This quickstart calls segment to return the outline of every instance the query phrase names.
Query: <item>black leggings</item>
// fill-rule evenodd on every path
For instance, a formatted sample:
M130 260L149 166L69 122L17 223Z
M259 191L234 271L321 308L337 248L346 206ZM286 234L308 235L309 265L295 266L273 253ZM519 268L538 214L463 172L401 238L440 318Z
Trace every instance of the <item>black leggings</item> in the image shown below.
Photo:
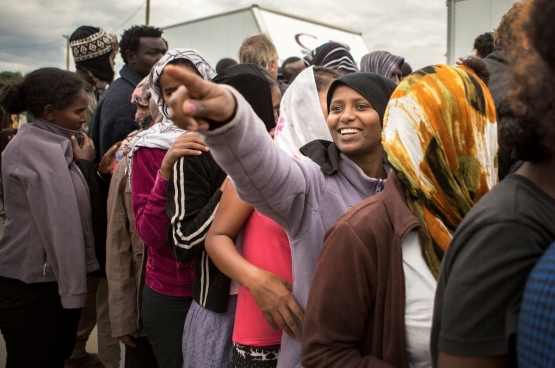
M145 284L143 290L142 313L141 313L144 331L151 345L159 367L162 368L182 368L183 364L182 342L183 332L186 317L192 301L192 297L176 297L163 295L151 289Z
M153 351L153 349L147 338L148 337L141 337L133 338L132 336L132 341L135 343L136 347L125 346L125 368L159 368L155 357Z
M7 357L6 368L63 368L65 360L70 356L75 345L77 327L82 309L63 309L58 291L57 282L26 284L18 280L0 277L0 329L6 344Z

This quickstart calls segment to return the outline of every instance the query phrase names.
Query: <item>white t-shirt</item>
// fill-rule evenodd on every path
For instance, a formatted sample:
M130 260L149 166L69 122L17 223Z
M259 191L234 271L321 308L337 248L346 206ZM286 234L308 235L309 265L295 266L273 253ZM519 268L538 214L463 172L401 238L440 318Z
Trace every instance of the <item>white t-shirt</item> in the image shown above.
M403 262L406 290L406 298L405 321L407 346L410 368L426 368L431 367L430 339L434 301L437 282L423 258L418 232L412 230L405 238L402 244Z

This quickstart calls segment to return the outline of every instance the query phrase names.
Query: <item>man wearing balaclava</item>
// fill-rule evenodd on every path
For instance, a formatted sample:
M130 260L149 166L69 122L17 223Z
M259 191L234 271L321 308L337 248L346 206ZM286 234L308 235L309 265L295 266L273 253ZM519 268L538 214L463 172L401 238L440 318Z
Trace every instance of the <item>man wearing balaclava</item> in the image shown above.
M109 34L100 28L88 26L82 26L73 32L69 39L71 49L74 59L76 68L76 72L81 78L89 100L89 105L86 111L87 124L84 124L82 130L87 133L90 122L99 99L99 95L96 89L97 83L101 82L109 84L113 81L115 73L114 71L115 57L119 49L117 40L117 36Z
M106 220L101 221L97 218L93 218L93 231L97 231L101 234L95 234L95 243L96 253L101 269L87 276L87 295L78 326L76 346L71 356L65 363L65 368L91 367L101 363L105 368L118 368L120 359L120 348L118 339L111 336L111 327L108 308L108 289L105 271L105 258ZM115 57L119 49L117 36L106 33L103 29L89 26L81 26L75 30L69 39L71 49L75 62L76 72L81 78L83 86L88 96L89 104L86 111L87 123L82 130L88 134L88 128L99 100L97 85L110 84L114 78ZM98 344L98 355L86 352L85 347L88 339L96 324L97 328Z

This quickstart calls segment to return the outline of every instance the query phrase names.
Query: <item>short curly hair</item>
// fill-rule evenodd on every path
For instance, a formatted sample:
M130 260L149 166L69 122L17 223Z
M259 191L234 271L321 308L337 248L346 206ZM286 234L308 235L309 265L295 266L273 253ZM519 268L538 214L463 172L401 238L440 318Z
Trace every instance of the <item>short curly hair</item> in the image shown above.
M494 47L499 48L503 50L517 47L522 40L523 31L522 26L523 17L522 12L530 2L532 0L522 0L515 3L510 9L502 18L499 25L493 32Z
M480 35L475 39L474 44L474 48L477 54L480 58L484 58L490 54L493 50L494 46L493 37L493 32L487 32Z
M58 110L62 110L69 106L83 88L80 77L75 73L55 68L41 68L30 73L21 81L12 82L1 89L0 90L0 105L7 113L17 114L27 111L31 113L35 116L41 116L44 110L47 105L52 105Z
M555 15L555 5L552 0L536 0L523 11L523 27L531 43L534 47L521 54L512 69L512 87L509 94L509 104L500 106L498 112L500 117L499 128L499 140L501 145L513 149L519 159L527 161L538 161L555 151L555 53L550 49L555 39L555 27L552 22Z
M140 45L140 38L150 37L155 38L162 38L163 30L159 28L150 26L133 26L125 31L121 36L121 40L119 45L120 49L120 53L123 60L126 65L129 63L126 57L126 51L136 52Z

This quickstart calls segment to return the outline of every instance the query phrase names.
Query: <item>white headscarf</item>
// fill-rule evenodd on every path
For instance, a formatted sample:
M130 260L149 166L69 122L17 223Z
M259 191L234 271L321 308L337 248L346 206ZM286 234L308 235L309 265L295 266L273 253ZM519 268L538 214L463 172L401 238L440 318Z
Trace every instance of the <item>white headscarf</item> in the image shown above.
M168 107L163 98L163 94L158 83L159 79L162 74L165 67L171 62L177 59L186 59L191 61L204 79L210 81L216 76L216 72L214 69L204 58L198 51L191 49L172 49L165 54L151 70L149 78L149 84L151 89L152 97L155 100L160 111L164 116L164 120L168 120L171 113L169 106Z
M171 49L152 67L149 77L149 85L151 90L152 98L156 103L160 111L164 117L162 122L155 124L150 128L141 132L136 135L134 140L129 144L130 150L129 154L128 167L129 176L131 179L132 157L137 150L142 147L155 148L168 150L178 137L183 134L188 133L188 131L178 128L169 118L171 111L169 106L165 103L162 92L159 85L159 79L165 67L172 61L178 59L186 59L191 61L205 80L210 80L217 75L212 66L208 63L198 51L191 49Z
M291 156L297 159L304 160L310 160L306 156L302 155L299 149L306 144L312 141L320 139L329 141L333 141L324 116L322 112L314 75L313 67L309 67L300 73L286 91L282 99L280 107L280 117L278 121L275 134L275 141L277 145Z

